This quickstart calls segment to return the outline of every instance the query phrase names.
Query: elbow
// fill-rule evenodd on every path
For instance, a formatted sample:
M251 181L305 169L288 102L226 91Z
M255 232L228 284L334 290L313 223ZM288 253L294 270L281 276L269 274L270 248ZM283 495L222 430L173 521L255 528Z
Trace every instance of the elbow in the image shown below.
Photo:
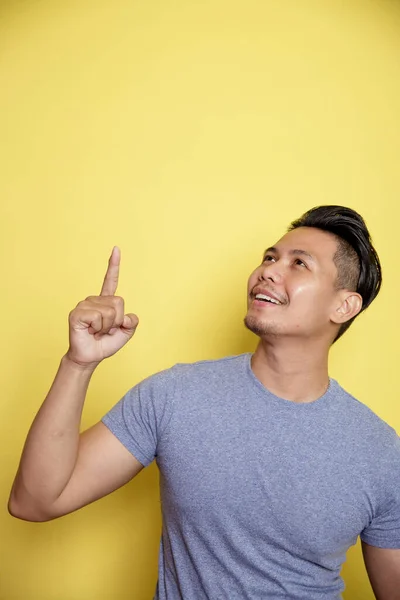
M8 509L8 513L13 517L23 521L32 522L45 522L51 520L55 518L45 513L44 511L36 509L31 505L22 506L16 502L12 495L11 495L9 499L7 507Z

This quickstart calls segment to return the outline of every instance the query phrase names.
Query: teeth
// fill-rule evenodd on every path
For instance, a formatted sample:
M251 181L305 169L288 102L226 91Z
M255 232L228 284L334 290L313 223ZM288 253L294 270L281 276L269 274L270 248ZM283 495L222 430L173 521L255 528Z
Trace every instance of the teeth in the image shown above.
M259 299L271 302L272 303L279 305L281 303L276 300L266 295L262 294L257 294L256 297L256 299Z

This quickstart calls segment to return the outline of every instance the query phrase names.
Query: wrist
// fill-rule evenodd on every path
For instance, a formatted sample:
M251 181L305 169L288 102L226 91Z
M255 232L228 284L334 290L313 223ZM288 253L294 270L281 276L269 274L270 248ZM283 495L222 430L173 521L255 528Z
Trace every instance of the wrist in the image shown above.
M100 363L100 362L85 363L81 363L73 359L67 350L67 353L62 357L61 361L61 365L73 370L75 372L85 374L92 374L96 368Z

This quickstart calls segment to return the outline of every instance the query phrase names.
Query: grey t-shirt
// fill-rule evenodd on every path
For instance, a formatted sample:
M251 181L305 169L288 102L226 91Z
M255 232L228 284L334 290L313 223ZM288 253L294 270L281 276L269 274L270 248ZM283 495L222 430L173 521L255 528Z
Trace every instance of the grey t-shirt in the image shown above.
M103 418L103 422L145 467L156 459L160 472L163 527L159 558L159 577L155 599L160 600L235 600L287 599L294 600L338 600L344 587L340 572L348 549L359 537L369 544L386 548L400 548L400 439L395 431L367 407L349 394L332 378L327 392L315 402L300 404L279 398L268 391L253 374L250 364L251 353L217 360L178 365L149 377L128 392Z

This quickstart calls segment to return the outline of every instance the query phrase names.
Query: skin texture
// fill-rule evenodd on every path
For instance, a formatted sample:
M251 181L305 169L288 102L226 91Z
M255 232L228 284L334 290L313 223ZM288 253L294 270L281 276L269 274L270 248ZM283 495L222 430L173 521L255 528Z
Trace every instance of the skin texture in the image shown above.
M388 549L375 547L362 542L362 551L369 579L377 600L400 600L400 549Z
M125 484L137 474L143 467L103 423L99 422L83 433L79 431L82 412L88 386L94 371L102 360L114 354L132 338L138 324L138 317L132 313L125 314L123 299L115 295L118 284L120 261L120 251L116 246L112 252L99 296L91 296L79 303L69 316L69 348L62 360L51 388L31 426L25 444L17 474L12 487L8 505L9 513L16 517L28 521L47 521L72 512L110 493Z
M294 343L298 337L313 340L324 340L327 351L341 324L359 312L362 302L361 296L352 291L336 289L337 271L333 258L337 248L337 241L333 235L314 228L303 227L295 230L287 234L274 245L275 250L267 252L262 263L251 275L248 282L248 313L246 319L248 327L256 330L257 335L276 335L290 337ZM267 305L255 308L250 292L258 285L276 294L283 302L282 306ZM301 250L304 254L294 250Z
M290 232L273 245L274 249L267 251L262 262L249 277L247 289L248 295L248 309L244 325L261 338L252 361L252 369L261 382L271 391L282 398L299 402L309 402L315 400L323 394L329 384L328 367L329 350L341 324L352 318L362 309L362 297L351 290L338 290L336 284L338 273L333 259L337 248L337 240L332 234L313 228L302 227ZM272 293L281 301L280 306L268 303L257 304L254 299L255 292L261 290Z

